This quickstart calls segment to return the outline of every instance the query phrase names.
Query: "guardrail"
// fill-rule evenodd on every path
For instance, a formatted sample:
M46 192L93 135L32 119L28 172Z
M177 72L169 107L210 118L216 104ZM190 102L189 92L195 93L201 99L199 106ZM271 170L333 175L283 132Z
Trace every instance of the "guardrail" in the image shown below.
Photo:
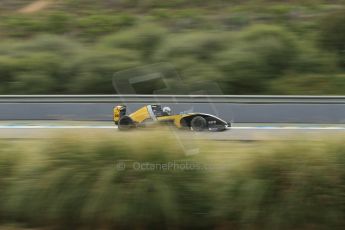
M303 103L312 104L345 104L345 96L289 96L267 95L259 95L261 96L253 95L0 95L0 103L110 103L114 102L135 103L152 103L156 102L165 103L238 103L261 104L292 103L305 104Z

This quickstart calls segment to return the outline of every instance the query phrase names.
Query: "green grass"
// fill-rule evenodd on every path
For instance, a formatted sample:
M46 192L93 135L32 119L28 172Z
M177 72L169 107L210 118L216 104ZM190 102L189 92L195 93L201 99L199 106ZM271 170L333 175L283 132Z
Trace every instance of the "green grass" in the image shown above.
M39 228L82 229L88 228L105 229L150 229L159 227L160 229L203 228L208 229L212 228L261 229L271 228L282 229L340 229L344 227L345 201L343 195L345 191L345 146L341 140L282 142L258 142L250 144L231 142L193 142L199 149L199 154L189 156L174 135L164 132L151 131L149 136L145 132L104 135L97 133L78 135L72 133L57 137L45 142L39 141L1 143L0 154L0 222L6 224L14 224ZM119 167L124 161L126 168Z

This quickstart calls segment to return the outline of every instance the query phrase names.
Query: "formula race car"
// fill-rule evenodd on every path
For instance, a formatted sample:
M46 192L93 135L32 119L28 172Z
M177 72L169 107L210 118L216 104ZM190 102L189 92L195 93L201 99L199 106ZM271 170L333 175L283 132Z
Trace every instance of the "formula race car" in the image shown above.
M126 109L127 109L125 105L119 105L114 108L113 115L113 119L116 125L118 125L119 130L127 130L132 129L138 127L143 127L148 126L152 124L165 124L172 125L178 128L187 129L195 131L202 131L206 130L213 131L221 131L225 130L229 127L231 127L231 123L223 120L213 115L202 113L185 113L172 115L170 107L165 107L162 109L161 105L147 105L128 115L126 115Z

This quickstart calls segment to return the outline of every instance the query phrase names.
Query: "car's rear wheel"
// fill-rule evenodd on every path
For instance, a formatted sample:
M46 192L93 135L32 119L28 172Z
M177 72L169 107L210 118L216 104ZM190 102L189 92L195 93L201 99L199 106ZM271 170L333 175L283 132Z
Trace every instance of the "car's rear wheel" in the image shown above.
M127 130L131 129L135 127L134 122L129 116L124 116L119 120L118 125L119 130Z
M191 121L191 127L193 131L203 131L207 128L207 124L206 119L200 116L198 116L194 117Z

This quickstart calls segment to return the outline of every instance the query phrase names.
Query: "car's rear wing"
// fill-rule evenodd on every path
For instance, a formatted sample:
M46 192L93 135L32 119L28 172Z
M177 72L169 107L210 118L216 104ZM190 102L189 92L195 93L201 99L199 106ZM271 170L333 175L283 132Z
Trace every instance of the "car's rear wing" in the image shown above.
M127 107L124 105L119 105L115 107L114 106L113 113L113 119L116 125L117 124L118 124L119 121L121 117L124 117L122 116L126 115L126 113Z

